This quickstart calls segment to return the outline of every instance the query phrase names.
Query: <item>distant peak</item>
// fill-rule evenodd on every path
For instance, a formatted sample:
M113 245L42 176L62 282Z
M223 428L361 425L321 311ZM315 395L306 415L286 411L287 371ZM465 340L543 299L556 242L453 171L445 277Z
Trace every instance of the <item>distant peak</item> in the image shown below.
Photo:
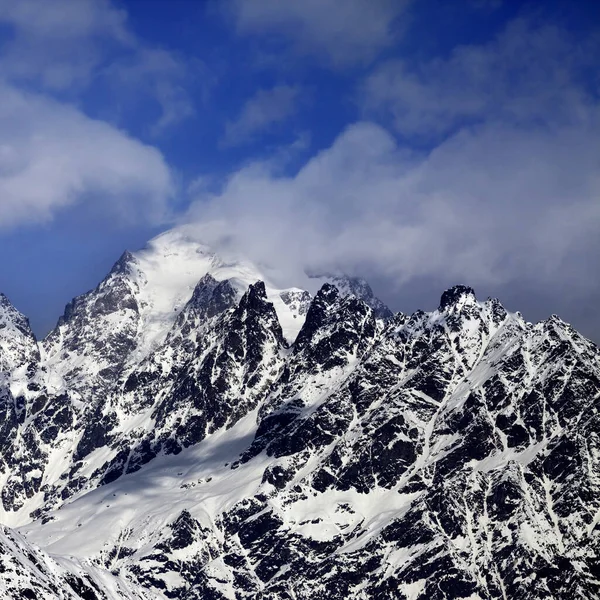
M471 287L463 285L456 285L444 291L441 297L439 308L440 311L444 311L452 307L464 304L465 302L472 303L477 301L475 293Z
M331 281L341 291L346 287L349 294L351 293L357 296L372 297L373 293L371 288L367 282L363 279L358 277L342 276L334 276Z
M559 316L555 314L550 315L546 320L542 322L550 326L558 327L561 329L566 329L571 330L572 328L570 324L565 321Z
M5 294L1 293L0 294L0 308L2 308L8 310L8 311L17 313L18 311L17 310Z
M206 273L199 281L195 287L193 294L187 305L187 309L180 314L179 318L182 322L187 318L187 314L190 310L198 315L209 318L222 313L233 306L239 299L237 290L233 288L229 280L226 279L218 282L210 273Z
M2 306L16 310L14 306L10 300L5 294L0 292L0 306Z

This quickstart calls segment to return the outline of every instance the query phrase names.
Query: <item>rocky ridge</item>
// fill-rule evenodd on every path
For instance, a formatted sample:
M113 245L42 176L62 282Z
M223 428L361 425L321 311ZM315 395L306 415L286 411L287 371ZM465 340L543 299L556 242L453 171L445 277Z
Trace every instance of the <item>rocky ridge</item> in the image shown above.
M600 350L556 316L534 325L505 310L497 300L478 301L470 287L458 286L444 292L437 311L392 315L363 281L332 279L314 294L300 288L279 289L251 265L223 259L175 231L138 254L125 254L97 289L71 302L55 331L38 345L24 318L0 296L0 363L3 367L0 414L3 521L59 559L75 555L82 565L161 598L392 598L413 599L600 598L600 412Z

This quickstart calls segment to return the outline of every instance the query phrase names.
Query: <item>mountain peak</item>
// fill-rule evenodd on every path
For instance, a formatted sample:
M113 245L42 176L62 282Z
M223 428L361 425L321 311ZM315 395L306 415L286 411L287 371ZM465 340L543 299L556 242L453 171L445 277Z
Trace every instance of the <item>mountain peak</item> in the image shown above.
M128 250L126 250L112 267L110 274L117 274L121 273L126 274L130 272L131 264L135 262L135 257L133 253Z
M334 284L330 283L324 283L320 289L315 297L315 301L318 302L328 304L333 304L337 300L340 295L339 287Z
M376 297L367 281L362 278L344 275L337 275L323 274L321 275L310 275L309 279L319 281L322 285L326 283L336 287L341 297L353 296L359 299L372 308L376 317L380 319L387 319L393 316L393 312L388 308L386 304Z
M477 300L474 290L471 287L463 285L456 285L444 291L441 297L439 308L440 312L448 310L452 308L460 309L466 304L474 304Z
M5 329L8 327L13 327L17 329L19 333L28 337L33 337L28 318L21 313L12 303L5 294L0 293L0 329Z
M253 284L250 284L246 292L243 296L240 302L240 306L248 308L255 308L262 307L267 300L267 294L265 285L263 281L258 281Z
M371 287L366 280L359 277L354 277L345 276L341 277L333 277L332 282L338 289L343 296L353 295L364 302L371 307L378 318L386 319L391 317L394 313L380 299L375 296Z

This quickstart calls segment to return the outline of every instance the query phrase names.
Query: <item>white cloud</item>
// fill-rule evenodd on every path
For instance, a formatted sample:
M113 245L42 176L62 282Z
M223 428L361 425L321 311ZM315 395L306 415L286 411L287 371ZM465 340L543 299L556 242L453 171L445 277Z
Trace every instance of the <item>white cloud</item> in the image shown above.
M279 177L266 164L255 164L234 174L219 195L199 197L188 218L210 224L200 232L211 244L230 245L286 272L341 270L384 277L393 285L401 285L425 276L440 281L465 281L475 284L496 285L519 279L548 283L559 277L563 284L589 286L590 262L580 263L581 255L593 256L596 270L599 265L600 181L597 176L600 165L600 131L568 127L550 133L540 129L523 130L492 125L455 135L426 156L405 154L386 131L372 123L358 123L341 135L331 147L315 156L293 177Z
M399 308L405 308L399 299L416 289L432 289L463 282L517 302L515 308L554 312L565 306L569 317L600 334L597 315L582 323L579 309L600 297L600 201L600 96L595 61L598 51L598 36L571 37L562 29L523 18L513 21L493 42L457 48L447 57L421 61L400 60L381 65L365 84L366 115L389 115L390 131L367 120L349 127L329 148L318 153L293 176L283 176L275 164L255 163L233 174L218 194L200 193L188 220L207 224L198 228L198 235L217 246L231 246L289 275L282 284L295 284L302 270L355 272L380 283ZM426 151L409 151L416 137Z
M128 136L123 132L103 122L90 119L73 107L60 104L44 96L25 93L5 84L0 84L0 227L7 228L27 223L51 220L61 208L84 202L114 214L121 219L144 220L154 223L161 222L167 217L169 199L173 192L171 174L160 152Z
M242 144L250 140L257 134L269 131L275 126L285 121L295 113L297 106L300 90L298 86L279 85L267 90L260 90L246 102L237 120L227 122L226 126L224 143L231 146Z
M527 18L514 20L495 40L484 45L458 46L447 59L437 58L426 62L392 61L380 67L367 79L364 89L365 106L368 111L389 112L398 131L405 135L418 135L430 138L450 132L471 123L495 120L514 123L555 123L584 125L590 114L591 99L581 80L590 79L588 71L594 68L594 58L600 50L597 39L591 38L575 40L556 27L548 25L537 27Z
M3 46L0 74L13 79L39 82L43 87L53 90L63 90L76 86L86 86L94 69L101 63L106 51L106 45L133 46L134 40L126 25L126 12L117 9L107 0L18 0L0 0L0 22L13 28L13 36Z
M32 84L45 92L57 95L75 97L94 83L108 84L119 101L117 107L106 106L106 112L115 114L124 108L136 106L140 99L147 103L150 98L159 105L159 115L151 128L155 134L195 114L194 103L186 85L194 79L195 69L191 62L166 49L152 47L136 36L128 27L127 13L108 0L33 0L0 0L0 23L10 27L11 34L0 49L0 76L17 85Z
M370 61L380 51L394 42L400 27L399 21L410 0L306 0L300 1L262 0L231 0L229 6L233 11L238 31L245 34L274 34L290 38L299 53L321 56L335 66L346 66Z

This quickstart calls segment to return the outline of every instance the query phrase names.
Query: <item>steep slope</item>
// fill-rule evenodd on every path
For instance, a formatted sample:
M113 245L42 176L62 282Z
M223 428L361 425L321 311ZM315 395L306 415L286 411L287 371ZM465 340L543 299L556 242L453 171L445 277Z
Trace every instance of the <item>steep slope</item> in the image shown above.
M0 511L14 511L22 507L27 498L31 497L40 490L42 472L40 468L44 463L41 437L49 438L56 435L58 430L40 410L48 401L46 390L40 380L40 354L37 342L26 318L14 308L5 296L0 295L0 493L2 501ZM55 417L54 421L68 420L61 406L60 398L55 400L48 412ZM5 523L11 519L2 519Z
M128 470L135 469L164 449L171 451L193 439L198 442L204 434L177 433L172 441L166 431L170 394L185 394L185 375L196 368L191 364L230 328L235 328L238 321L217 323L217 316L227 309L234 309L250 285L264 278L257 267L238 257L222 257L192 238L184 226L159 235L137 254L126 252L96 289L71 301L54 331L38 345L25 318L1 297L0 361L4 361L0 384L3 419L4 466L0 474L3 521L14 526L64 502L72 494ZM280 289L272 283L264 284L264 295L276 313L286 344L292 343L304 321L311 299L310 293L297 288ZM367 285L363 291L377 303ZM163 398L161 408L155 401L156 396ZM207 382L206 373L194 375ZM220 332L208 331L214 325Z
M30 327L28 319L18 311L4 295L0 293L0 401L2 405L2 416L0 420L4 425L2 438L6 438L9 433L5 426L12 426L23 417L26 407L27 398L32 396L31 391L30 379L37 369L40 357L37 341Z
M203 324L193 345L192 358L174 366L170 361L173 346L167 345L139 369L130 374L110 402L103 404L103 414L89 425L77 448L76 457L80 461L96 450L103 455L104 463L90 459L89 463L99 465L86 483L88 487L111 481L124 473L133 472L162 452L172 454L198 442L217 430L230 427L242 417L255 408L265 390L278 377L286 344L272 304L267 301L264 284L260 282L250 286L248 292L233 307L223 302L223 289L229 287L225 281L215 287L205 307L210 311L216 306L219 310ZM98 425L106 421L110 425L98 436ZM225 298L231 299L231 292L224 294ZM105 448L107 440L112 449ZM196 302L193 308L199 310Z
M55 559L30 544L20 535L2 526L0 530L0 592L5 600L21 600L25 599L40 600L141 600L158 597L148 590L136 590L127 582L106 572L88 565L79 564L72 558Z
M6 377L16 378L23 374L23 369L27 369L29 365L39 360L39 353L35 337L30 327L28 319L17 310L4 295L0 293L0 372Z
M107 437L76 464L70 483L88 469L84 486L67 491L68 502L23 529L29 538L59 554L73 554L169 598L394 598L413 599L600 598L600 488L600 351L556 316L534 326L506 311L496 299L478 303L472 290L461 285L444 292L437 311L396 316L384 323L372 307L354 296L346 297L326 283L312 301L296 341L289 349L264 285L253 285L240 300L232 283L206 275L198 285L162 345L122 377L104 407L118 415Z

